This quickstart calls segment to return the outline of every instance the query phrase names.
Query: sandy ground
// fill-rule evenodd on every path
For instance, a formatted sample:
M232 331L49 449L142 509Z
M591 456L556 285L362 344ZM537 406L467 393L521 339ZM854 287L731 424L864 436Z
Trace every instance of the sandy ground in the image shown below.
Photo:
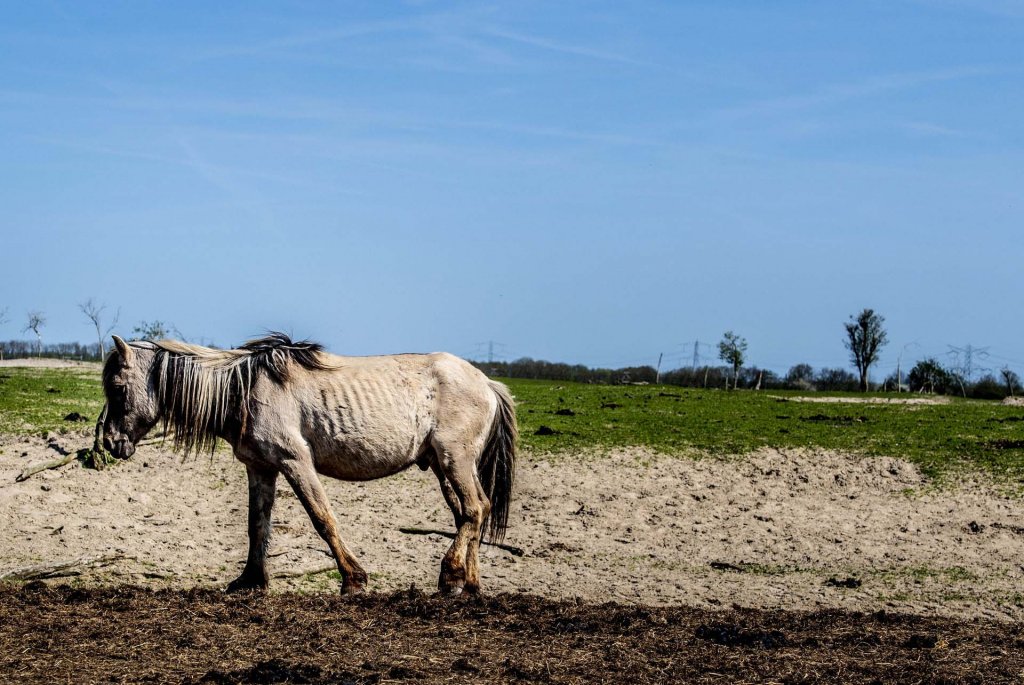
M951 400L945 396L926 396L892 397L863 397L841 396L791 396L787 397L771 395L777 399L794 402L824 403L877 404L922 405L935 405L948 404Z
M521 458L507 543L525 549L522 558L488 546L482 553L484 589L635 603L804 609L831 607L869 611L882 609L955 616L1024 620L1024 502L977 480L939 490L929 485L913 465L895 459L854 457L826 451L766 450L741 459L687 459L629 450L602 456L587 454ZM101 555L123 556L108 567L85 571L75 582L98 584L129 582L162 587L223 586L239 572L246 554L246 492L244 470L227 452L186 462L160 446L141 446L135 457L101 473L74 464L15 483L15 477L26 465L54 457L56 451L38 438L0 438L0 573L34 564ZM371 575L371 589L433 588L447 538L400 533L401 526L451 530L450 516L432 475L415 468L391 478L369 483L325 482L346 539ZM274 580L277 589L329 590L336 584L323 570L332 561L296 499L281 480L270 559L271 573L294 575ZM89 436L60 438L64 449L87 446ZM857 587L836 587L827 581L849 581Z
M100 362L68 360L45 358L18 358L10 359L0 360L0 368L5 367L50 368L73 368L92 369L99 370L101 366Z

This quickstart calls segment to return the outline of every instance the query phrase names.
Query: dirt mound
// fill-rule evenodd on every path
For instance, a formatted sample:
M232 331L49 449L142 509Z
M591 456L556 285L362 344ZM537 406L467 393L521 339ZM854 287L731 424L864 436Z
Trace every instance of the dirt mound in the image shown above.
M1020 625L917 617L890 613L798 612L631 606L548 600L526 595L441 599L414 590L349 599L319 595L226 595L209 591L153 591L127 587L93 590L35 584L0 591L0 674L10 683L93 682L206 683L379 683L409 680L424 683L529 682L558 683L601 682L661 683L670 682L1017 682L1024 666L1024 634Z

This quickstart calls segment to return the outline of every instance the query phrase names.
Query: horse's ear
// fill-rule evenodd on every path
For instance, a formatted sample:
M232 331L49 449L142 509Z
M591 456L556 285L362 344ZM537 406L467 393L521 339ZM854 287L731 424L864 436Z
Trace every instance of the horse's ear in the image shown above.
M112 337L118 352L122 358L124 364L128 365L131 361L133 353L131 347L122 339L118 335L113 335Z

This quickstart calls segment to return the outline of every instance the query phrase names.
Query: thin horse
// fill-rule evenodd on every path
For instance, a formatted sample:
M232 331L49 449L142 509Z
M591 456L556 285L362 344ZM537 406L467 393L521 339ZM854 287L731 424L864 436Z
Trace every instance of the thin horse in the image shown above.
M513 401L505 385L492 381L465 361L446 353L359 357L329 355L319 345L275 333L231 350L220 350L168 340L127 343L117 336L102 373L108 408L104 428L104 445L116 458L130 458L137 444L157 423L173 433L174 447L186 454L213 450L218 438L227 442L247 469L249 489L248 557L241 575L227 586L229 591L267 588L266 558L277 477L283 475L303 505L318 532L331 549L342 578L342 593L360 592L368 577L339 535L337 522L317 473L344 480L371 480L395 474L414 464L434 472L456 523L456 537L442 560L438 586L441 593L475 592L480 589L479 548L483 532L496 541L504 537L514 476L517 429Z

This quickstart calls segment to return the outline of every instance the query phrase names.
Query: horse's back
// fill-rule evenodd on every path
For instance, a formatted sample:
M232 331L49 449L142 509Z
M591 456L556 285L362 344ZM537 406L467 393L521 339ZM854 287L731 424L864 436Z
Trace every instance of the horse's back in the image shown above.
M295 382L291 393L297 402L303 436L309 445L318 469L326 475L349 480L365 480L386 476L408 467L426 450L437 435L449 440L477 441L476 433L486 433L494 414L496 403L485 375L466 361L447 353L433 353L359 357L324 356L330 369L309 371Z

